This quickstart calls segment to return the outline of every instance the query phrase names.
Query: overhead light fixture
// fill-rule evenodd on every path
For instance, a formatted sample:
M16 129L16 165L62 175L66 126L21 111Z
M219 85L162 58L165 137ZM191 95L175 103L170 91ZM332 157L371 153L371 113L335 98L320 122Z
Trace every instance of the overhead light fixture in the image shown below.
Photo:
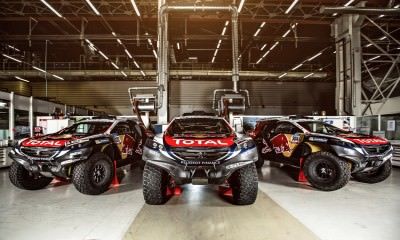
M287 75L289 73L284 73L278 77L279 79Z
M256 63L257 64L259 64L262 60L264 58L260 58Z
M27 82L31 82L18 76L15 76L15 78L21 81Z
M43 4L47 6L51 11L59 17L62 18L62 15L52 7L49 3L44 0L40 0Z
M289 34L291 30L290 29L288 30L284 33L282 37L284 38Z
M262 52L264 50L267 45L266 42L260 49Z
M90 49L94 52L96 51L96 48L94 46L90 45L88 45Z
M136 4L135 0L131 0L132 5L136 13L136 15L140 17L141 16L138 8Z
M280 42L275 42L275 44L271 47L269 51L272 51L279 43Z
M11 45L8 45L7 43L7 47L14 50L18 52L19 52L21 51L17 48Z
M239 14L240 13L243 7L245 0L241 0L241 2L239 4L238 9Z
M112 32L112 34L115 38L116 37L116 33L114 32Z
M285 14L288 14L294 7L299 1L300 0L294 0L287 10L286 9Z
M52 76L60 80L64 80L65 79L55 74L52 74Z
M216 49L214 53L214 58L217 54L219 49Z
M153 49L152 51L155 58L157 59L158 57L156 51Z
M180 44L181 43L177 42L177 49L180 50Z
M113 62L111 62L112 66L117 69L119 69L119 67Z
M45 73L46 71L38 67L34 66L32 66L32 68L41 72Z
M126 49L125 50L125 51L129 58L132 59L133 58L129 51Z
M257 30L254 34L253 36L256 37L259 33L266 23L265 21L263 22L262 22Z
M117 39L117 41L121 46L122 44L122 43L120 39Z
M229 21L228 20L225 22L225 26L228 26L229 25Z
M301 67L303 64L301 64L303 63L299 64L290 70L292 70L293 71Z
M227 29L226 25L223 29L222 33L221 34L222 36L225 35Z
M374 44L370 43L366 45L365 46L365 47L369 47L373 45Z
M90 7L95 13L95 14L99 16L100 14L100 13L92 3L90 0L86 0L87 3Z
M121 71L121 74L125 77L127 77L127 74L123 71Z
M98 52L99 52L101 56L107 60L109 60L109 59L103 52L99 50Z
M134 65L139 69L140 69L140 67L136 61L134 61Z
M368 61L372 61L377 59L381 57L382 56L377 56L373 57L367 60Z
M379 39L379 40L383 40L387 38L388 37L384 36L380 38Z
M263 53L265 54L261 57L264 58L270 53L270 50L269 50L265 53Z
M315 73L311 73L307 75L303 78L305 79L313 75Z
M400 4L399 4L395 6L393 7L395 8L400 8Z
M146 75L141 69L140 71L141 74L144 78Z
M90 45L94 46L94 45L90 40L86 39L84 40Z
M217 57L213 56L211 63L214 63L215 62L215 58Z
M7 58L17 62L19 63L23 62L21 60L17 59L6 54L2 54L3 56Z
M322 52L320 52L318 53L307 60L308 61L312 61L313 60L322 54Z
M381 18L385 16L386 15L379 15L378 18Z
M346 6L346 7L353 3L355 0L350 0L345 4L343 5Z

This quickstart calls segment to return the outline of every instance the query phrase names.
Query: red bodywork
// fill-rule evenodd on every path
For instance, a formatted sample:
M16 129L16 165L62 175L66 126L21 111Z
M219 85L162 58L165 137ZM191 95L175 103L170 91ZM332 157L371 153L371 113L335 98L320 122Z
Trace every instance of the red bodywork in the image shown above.
M353 142L354 143L360 145L382 145L390 143L385 139L375 136L370 136L362 135L354 133L351 133L347 134L342 134L338 136L341 137Z
M52 147L57 148L63 146L70 141L78 139L79 138L71 135L47 135L45 136L41 136L28 139L24 140L21 144L22 146L27 147L47 147L51 148Z

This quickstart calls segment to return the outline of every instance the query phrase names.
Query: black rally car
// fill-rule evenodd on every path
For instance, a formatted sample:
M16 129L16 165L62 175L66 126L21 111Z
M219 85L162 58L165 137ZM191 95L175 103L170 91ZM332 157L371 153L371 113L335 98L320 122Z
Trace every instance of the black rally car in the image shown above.
M392 166L391 161L393 149L390 143L385 139L378 137L359 134L343 130L321 121L316 121L308 119L285 120L275 119L265 119L257 122L255 130L250 134L258 145L259 159L256 164L259 168L263 165L264 160L268 160L294 166L301 167L304 171L305 176L312 186L319 189L329 191L338 189L346 185L351 176L360 182L375 183L385 180L391 173Z
M34 190L45 188L55 176L66 179L71 179L77 190L85 194L95 195L100 194L106 191L111 183L114 176L114 160L117 168L137 161L141 161L142 151L142 143L146 141L147 137L143 127L136 122L131 120L119 120L97 119L95 120L87 120L79 122L56 133L32 138L26 138L19 141L12 149L9 155L14 161L11 166L9 172L9 176L12 183L16 186L23 189Z
M196 184L228 184L232 191L233 203L240 205L251 204L256 200L258 187L257 171L254 163L257 159L257 151L254 141L249 137L235 133L225 119L211 116L189 116L175 118L170 124L165 132L147 141L144 147L143 159L146 163L143 175L143 192L146 203L151 204L164 204L167 200L167 190L175 185L180 185L189 183Z

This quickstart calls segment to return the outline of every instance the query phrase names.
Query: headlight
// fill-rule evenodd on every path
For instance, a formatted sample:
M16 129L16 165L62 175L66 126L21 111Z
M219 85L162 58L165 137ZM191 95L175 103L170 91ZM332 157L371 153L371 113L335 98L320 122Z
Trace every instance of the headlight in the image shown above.
M333 145L338 145L344 147L351 148L355 148L358 146L352 142L345 140L333 139L329 139L329 142Z
M161 144L151 139L147 139L146 142L145 146L154 150L164 150L164 146Z
M253 140L247 139L242 141L241 141L237 143L237 148L240 149L249 149L254 147L255 146L255 142Z

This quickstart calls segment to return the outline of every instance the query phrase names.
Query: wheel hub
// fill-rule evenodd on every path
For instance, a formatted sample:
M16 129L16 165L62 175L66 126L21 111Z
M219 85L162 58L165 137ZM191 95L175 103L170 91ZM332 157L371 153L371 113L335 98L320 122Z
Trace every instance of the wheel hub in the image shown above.
M96 165L95 166L93 172L93 180L94 178L95 183L98 183L102 181L105 177L105 167L102 165L98 164Z

